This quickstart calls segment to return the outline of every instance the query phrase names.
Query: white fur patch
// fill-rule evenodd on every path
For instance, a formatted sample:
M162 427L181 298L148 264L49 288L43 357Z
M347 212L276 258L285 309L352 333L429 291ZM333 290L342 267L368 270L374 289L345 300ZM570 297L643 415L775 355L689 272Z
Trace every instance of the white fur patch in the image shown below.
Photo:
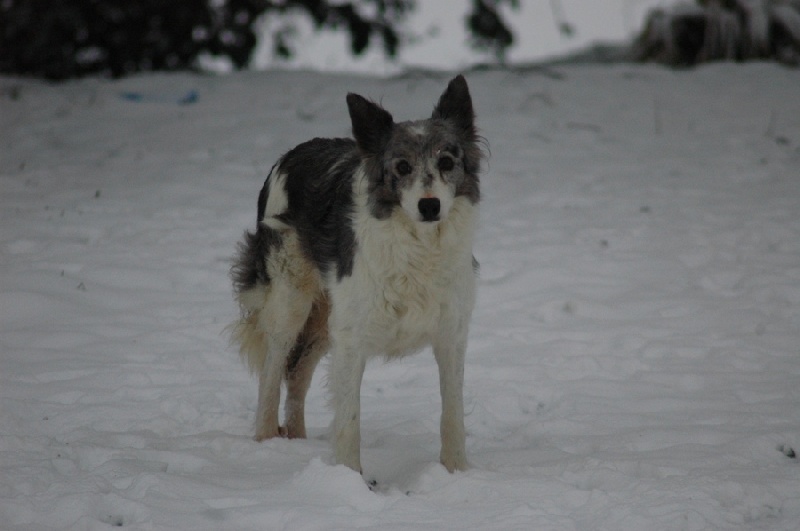
M336 462L360 471L360 414L359 391L366 361L369 357L384 354L388 357L397 357L412 353L427 345L432 345L439 370L442 395L441 437L442 445L440 460L449 471L468 468L464 445L465 433L463 421L463 368L469 320L475 300L475 274L472 268L472 244L478 208L464 197L454 198L448 214L439 223L428 223L412 220L403 209L396 209L388 219L380 220L371 215L367 202L366 179L359 172L354 179L355 211L353 221L357 248L351 275L337 282L331 274L326 280L332 308L329 325L333 346L330 380L334 405L333 442Z
M427 134L428 130L427 126L423 122L418 124L411 124L407 127L410 132L419 136L423 136Z
M454 318L442 313L454 313L468 317L474 304L475 282L472 266L472 246L477 207L463 197L453 199L446 191L438 196L444 203L449 198L448 212L438 224L411 220L401 212L394 212L388 220L379 220L370 215L364 191L356 189L356 212L354 219L357 247L352 275L329 285L334 309L331 325L332 330L357 326L365 337L355 339L371 354L385 353L389 357L405 355L435 341L442 321Z
M259 374L264 368L269 342L279 336L283 329L299 329L305 322L308 312L307 306L321 292L320 275L315 266L304 257L296 233L289 233L283 240L281 247L275 249L267 258L267 270L273 281L267 284L259 284L236 295L242 314L241 319L231 327L233 339L239 344L241 357L254 374ZM298 302L302 300L306 301L305 305L300 302L300 309L296 309ZM295 338L291 337L286 341L293 342Z
M271 228L277 230L285 230L290 227L276 217L285 213L288 207L288 196L286 192L286 184L287 174L281 171L280 167L276 167L269 176L268 181L268 195L264 217L260 222Z

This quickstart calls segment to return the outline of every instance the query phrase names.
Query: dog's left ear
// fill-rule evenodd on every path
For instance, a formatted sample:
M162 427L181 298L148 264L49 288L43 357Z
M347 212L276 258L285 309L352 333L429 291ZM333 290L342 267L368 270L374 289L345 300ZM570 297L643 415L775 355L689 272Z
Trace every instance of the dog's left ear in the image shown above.
M448 120L454 123L460 131L466 134L468 140L474 140L476 133L474 125L475 117L472 104L472 101L466 81L463 75L458 75L450 81L446 89L440 98L432 114L432 119L441 119Z
M377 154L383 149L390 139L392 130L394 124L392 115L380 106L354 93L349 93L346 98L349 112L351 118L353 135L362 152L369 155Z

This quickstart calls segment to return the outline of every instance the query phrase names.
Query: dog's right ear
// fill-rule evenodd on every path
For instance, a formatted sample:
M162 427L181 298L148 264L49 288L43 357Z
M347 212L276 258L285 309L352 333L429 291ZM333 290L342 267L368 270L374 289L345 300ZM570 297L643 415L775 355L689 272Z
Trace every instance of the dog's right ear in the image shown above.
M392 115L380 106L367 100L360 95L349 93L346 98L352 125L353 136L362 152L371 155L379 153L389 141L394 123Z
M475 117L472 102L467 83L463 75L458 75L450 81L445 91L441 96L432 114L433 119L451 120L459 130L466 134L469 141L474 141L477 135L474 124Z

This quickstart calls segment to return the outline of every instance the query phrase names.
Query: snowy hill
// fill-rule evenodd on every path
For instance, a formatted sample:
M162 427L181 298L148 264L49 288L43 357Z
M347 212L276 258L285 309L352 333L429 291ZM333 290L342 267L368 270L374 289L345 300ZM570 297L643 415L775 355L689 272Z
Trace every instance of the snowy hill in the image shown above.
M255 223L257 193L270 166L283 151L312 136L343 136L350 132L344 96L350 90L378 99L400 120L428 115L448 76L416 75L383 80L307 73L261 72L218 77L149 75L120 81L88 80L57 86L0 77L0 527L11 530L156 529L465 529L488 530L797 529L800 516L800 261L800 72L766 64L720 65L680 72L647 66L569 66L523 72L476 72L468 75L482 133L492 146L483 180L484 204L476 254L483 266L466 365L467 448L473 469L450 476L438 463L438 379L431 353L367 368L362 393L362 457L366 476L379 484L372 493L357 473L331 465L323 366L310 392L307 414L309 440L252 441L256 387L222 332L236 314L227 275L237 239Z

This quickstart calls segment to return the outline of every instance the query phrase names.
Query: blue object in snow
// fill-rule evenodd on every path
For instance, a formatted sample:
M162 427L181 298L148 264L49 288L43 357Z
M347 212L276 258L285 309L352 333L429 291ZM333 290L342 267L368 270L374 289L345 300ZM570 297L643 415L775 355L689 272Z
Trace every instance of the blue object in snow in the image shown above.
M175 103L179 105L189 105L197 102L199 98L199 94L196 90L192 89L187 91L182 95L177 98L173 96L162 94L148 94L136 91L128 91L120 93L120 97L128 101L137 102L166 103Z

